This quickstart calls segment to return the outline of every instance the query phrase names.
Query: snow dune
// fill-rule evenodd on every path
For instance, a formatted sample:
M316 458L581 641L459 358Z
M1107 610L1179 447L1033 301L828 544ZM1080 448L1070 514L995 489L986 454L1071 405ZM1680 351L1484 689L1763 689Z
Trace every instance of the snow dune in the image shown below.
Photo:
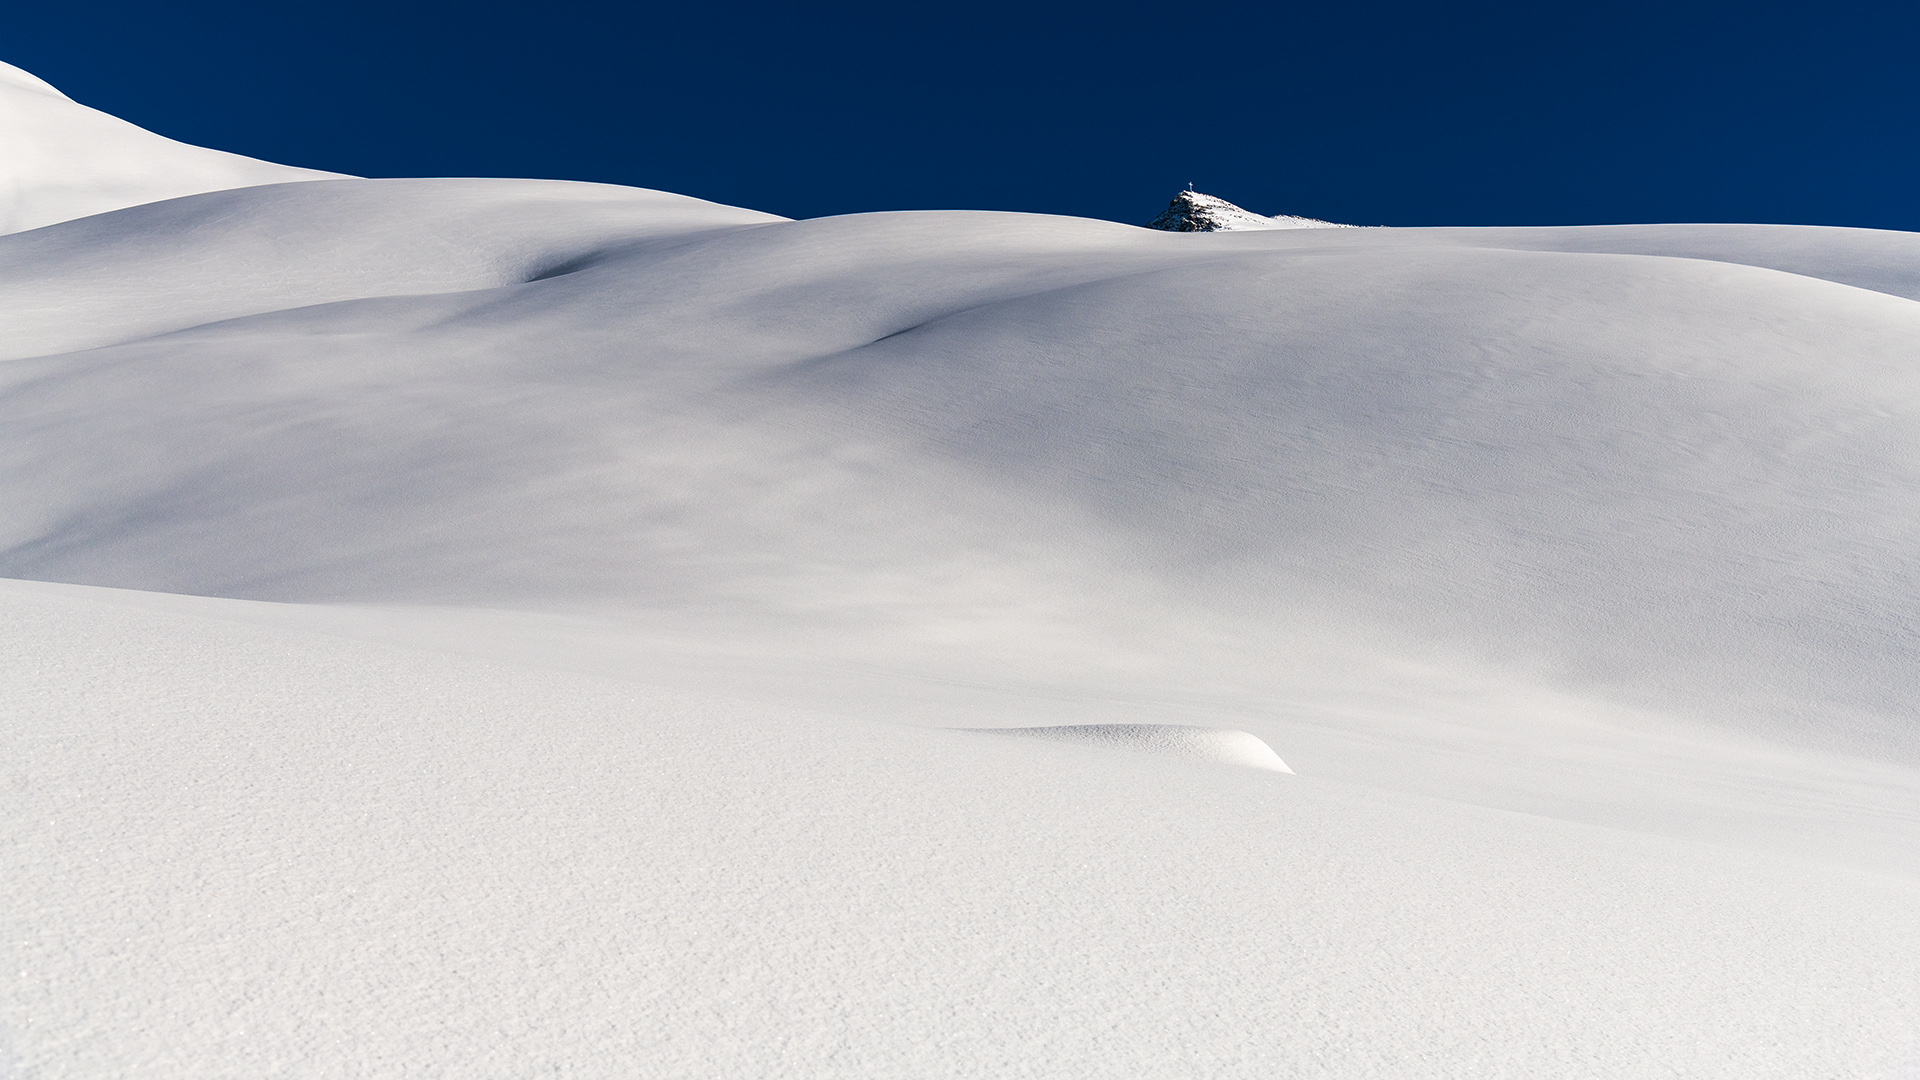
M1902 233L1750 226L1511 230L1323 229L1170 234L1093 221L998 213L892 213L796 221L652 191L538 181L330 179L205 191L0 236L0 914L11 977L0 985L0 1068L22 1076L393 1075L1891 1077L1920 1056L1920 728L1914 721L1920 502L1920 242ZM204 174L108 125L73 150L150 164L157 200ZM53 172L27 198L67 199ZM1101 754L1087 741L1179 752Z
M1047 739L1103 747L1194 758L1264 769L1291 774L1292 770L1258 737L1243 731L1168 724L1083 724L1033 727L983 728L974 730L1018 737Z

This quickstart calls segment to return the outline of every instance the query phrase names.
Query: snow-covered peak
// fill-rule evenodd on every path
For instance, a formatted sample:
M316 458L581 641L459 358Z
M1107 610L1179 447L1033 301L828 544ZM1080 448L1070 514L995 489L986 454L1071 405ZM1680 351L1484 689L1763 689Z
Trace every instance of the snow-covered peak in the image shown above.
M1163 212L1150 223L1147 227L1166 231L1199 232L1310 228L1347 228L1351 226L1291 215L1269 217L1254 213L1220 198L1190 190L1178 193Z
M46 82L18 68L0 62L0 235L130 206L209 191L291 181L333 178L334 174L284 166L176 142L73 101Z

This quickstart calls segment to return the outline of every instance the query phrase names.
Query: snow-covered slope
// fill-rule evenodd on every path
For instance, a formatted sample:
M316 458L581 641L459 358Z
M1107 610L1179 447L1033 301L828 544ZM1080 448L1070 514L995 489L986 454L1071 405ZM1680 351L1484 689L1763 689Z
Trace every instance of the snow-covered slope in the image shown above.
M872 215L791 223L648 193L506 181L343 181L203 195L0 241L1 292L17 352L0 405L10 464L0 572L16 576L290 600L330 599L720 605L748 620L796 607L903 620L937 637L1001 604L1104 628L1183 615L1238 641L1245 672L1265 671L1263 634L1394 636L1402 648L1478 658L1560 684L1836 746L1915 754L1909 598L1898 588L1914 558L1908 350L1920 313L1908 299L1728 261L1527 250L1399 231L1245 233L1209 244L1094 222L982 214ZM1016 653L1028 647L994 616L982 643ZM1857 244L1854 234L1815 234L1828 249Z
M325 178L338 175L283 166L175 142L73 101L43 81L11 65L0 63L0 233L11 233L128 206L202 192L253 185Z
M0 1069L28 1076L385 1075L1896 1076L1920 1057L1920 734L1913 715L1920 475L1920 236L1852 230L1709 226L1542 230L1276 230L1181 236L1088 220L988 213L903 213L792 221L657 192L533 181L343 179L204 193L0 238L0 799ZM972 730L1072 727L1041 739Z
M1265 216L1256 214L1217 197L1189 190L1177 193L1166 209L1148 224L1148 228L1177 232L1203 232L1281 229L1344 229L1352 226L1292 215Z
M1330 779L1040 740L875 723L734 696L724 672L697 694L424 650L406 612L361 616L413 641L401 647L342 633L361 614L17 583L0 585L0 711L6 734L0 922L10 977L0 984L0 1054L20 1076L683 1076L1882 1077L1913 1063L1919 889L1912 879L1775 857L1738 842L1689 841L1408 793L1378 763L1363 780ZM1690 770L1726 766L1725 745L1683 746L1653 770L1631 744L1611 743L1583 763L1586 793L1637 783L1662 800ZM1726 818L1733 836L1767 776L1801 779L1792 760L1757 760L1758 773L1727 770L1688 815ZM1523 747L1534 732L1427 746L1437 773ZM1844 832L1849 784L1799 790ZM1506 767L1553 766L1568 747L1545 739Z

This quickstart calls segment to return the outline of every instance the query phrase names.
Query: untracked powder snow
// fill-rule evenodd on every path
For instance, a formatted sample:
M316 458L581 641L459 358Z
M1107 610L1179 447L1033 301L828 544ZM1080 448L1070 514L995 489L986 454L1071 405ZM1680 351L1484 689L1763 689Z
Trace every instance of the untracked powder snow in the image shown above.
M662 192L545 180L345 179L182 146L87 109L21 71L0 72L0 565L0 1076L11 1077L1514 1077L1907 1078L1920 1071L1920 235L1853 229L1725 225L1502 229L1163 228L1013 213L903 211L797 221Z

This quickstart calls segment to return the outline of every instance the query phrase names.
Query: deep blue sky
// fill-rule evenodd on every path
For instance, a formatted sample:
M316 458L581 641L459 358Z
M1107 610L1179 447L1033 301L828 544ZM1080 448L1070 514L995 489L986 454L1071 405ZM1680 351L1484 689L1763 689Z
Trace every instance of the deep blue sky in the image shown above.
M1014 209L1146 221L1187 181L1255 210L1372 224L1517 224L1739 220L1920 228L1920 4L1771 6L1764 4L1255 5L905 4L817 7L684 3L171 3L13 4L0 18L0 58L40 75L77 99L175 138L284 162L367 175L551 176L662 188L798 217L905 207Z

